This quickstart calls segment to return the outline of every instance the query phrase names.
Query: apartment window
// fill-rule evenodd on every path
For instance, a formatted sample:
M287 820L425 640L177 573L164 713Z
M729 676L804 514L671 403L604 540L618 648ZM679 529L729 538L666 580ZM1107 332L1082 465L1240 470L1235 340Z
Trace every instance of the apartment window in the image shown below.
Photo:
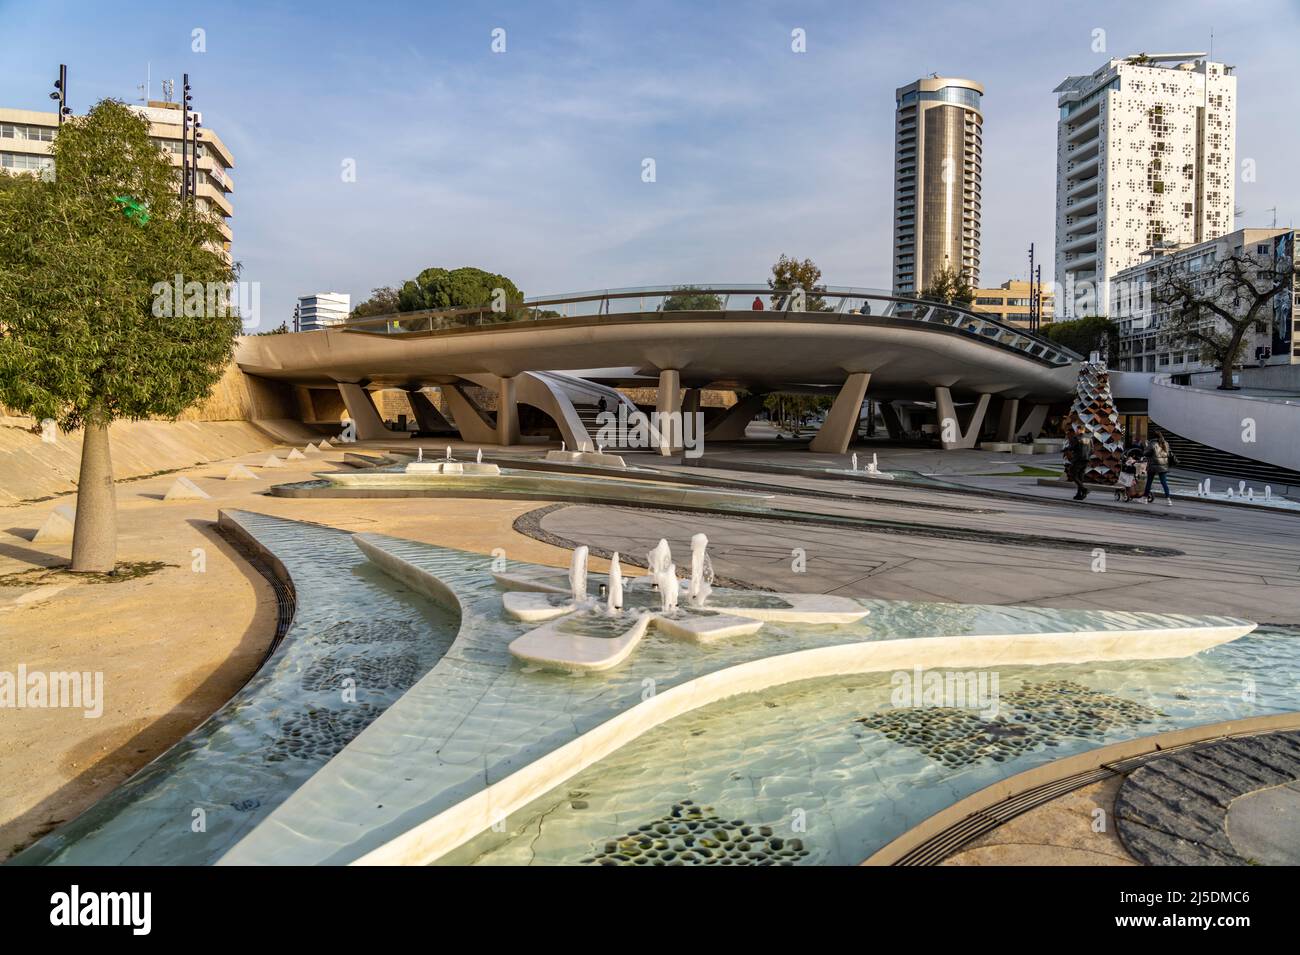
M26 125L22 124L0 124L0 138L20 139L32 141L53 142L56 132L55 128Z
M8 169L45 172L54 170L54 158L47 156L37 156L4 152L0 152L0 166Z
M1004 304L1003 298L985 297L976 297L976 304L982 305L993 306L993 305L1000 306Z

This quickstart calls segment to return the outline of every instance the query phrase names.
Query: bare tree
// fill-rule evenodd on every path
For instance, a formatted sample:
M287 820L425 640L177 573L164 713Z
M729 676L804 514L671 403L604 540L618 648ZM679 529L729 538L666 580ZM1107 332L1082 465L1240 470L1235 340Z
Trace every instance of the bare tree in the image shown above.
M1241 360L1247 334L1271 329L1272 309L1266 309L1277 295L1292 292L1296 264L1286 257L1261 255L1240 251L1219 256L1199 270L1193 269L1191 261L1171 260L1157 270L1152 298L1155 304L1168 310L1158 328L1163 343L1175 347L1198 347L1202 361L1213 363L1221 372L1220 390L1233 390L1232 373L1234 365Z

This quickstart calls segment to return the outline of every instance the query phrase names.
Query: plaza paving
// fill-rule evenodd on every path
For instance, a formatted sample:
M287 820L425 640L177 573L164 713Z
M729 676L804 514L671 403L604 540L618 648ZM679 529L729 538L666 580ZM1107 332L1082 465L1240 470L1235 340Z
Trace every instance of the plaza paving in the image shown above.
M94 802L212 713L257 669L275 632L274 590L210 526L220 506L443 544L486 554L501 547L511 559L565 567L572 544L589 544L594 552L646 553L661 536L684 550L692 533L705 531L719 576L773 590L903 599L1090 609L1214 613L1284 624L1300 623L1300 527L1291 515L1189 502L1173 507L1069 502L1069 492L1039 486L1035 477L979 477L993 470L1018 471L1019 461L981 452L881 452L881 467L929 473L967 485L972 492L725 469L723 463L811 466L823 458L803 452L730 448L698 465L638 456L633 463L662 468L665 474L769 488L773 505L827 518L869 519L880 526L862 529L596 505L479 499L319 500L267 496L266 488L340 466L342 450L261 473L257 482L222 481L230 460L184 470L212 499L164 504L161 500L175 473L119 485L120 561L161 561L169 566L139 579L101 584L52 577L38 585L0 589L0 669L105 670L109 690L103 718L87 722L77 710L25 710L5 715L13 730L0 737L0 759L10 770L0 788L0 853L25 843ZM8 506L0 510L0 576L52 565L67 558L69 544L36 545L28 538L58 500ZM206 571L193 571L194 548L204 548ZM1177 552L1163 558L1142 555L1143 548ZM1105 572L1097 572L1096 547L1105 551ZM429 452L441 452L446 442L427 442ZM233 459L255 464L262 454Z

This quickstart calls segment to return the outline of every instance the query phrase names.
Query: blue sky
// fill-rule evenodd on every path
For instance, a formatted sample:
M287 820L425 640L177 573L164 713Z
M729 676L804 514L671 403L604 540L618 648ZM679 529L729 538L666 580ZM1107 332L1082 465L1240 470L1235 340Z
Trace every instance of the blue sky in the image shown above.
M248 280L261 282L263 328L287 319L297 294L347 290L357 302L376 285L397 284L427 266L473 265L507 274L528 294L679 282L760 282L780 253L815 258L829 284L887 287L891 252L893 90L929 72L970 77L986 85L982 281L991 285L1026 273L1024 250L1034 240L1049 272L1053 235L1056 85L1066 74L1090 72L1112 55L1206 49L1213 28L1215 58L1237 66L1239 101L1237 157L1255 159L1257 181L1237 184L1238 225L1262 226L1300 220L1300 124L1295 123L1295 68L1300 16L1298 0L1073 2L633 3L245 3L79 3L0 0L0 105L48 110L47 91L61 61L69 65L71 103L78 113L103 96L134 100L150 63L154 83L190 72L198 109L235 154L234 253ZM807 53L790 50L794 28L806 31ZM505 29L506 53L491 52L493 29ZM205 30L207 52L191 51L193 29ZM641 181L645 157L655 159L657 182ZM1106 30L1107 53L1093 52L1093 30ZM356 163L356 182L343 182L343 162Z

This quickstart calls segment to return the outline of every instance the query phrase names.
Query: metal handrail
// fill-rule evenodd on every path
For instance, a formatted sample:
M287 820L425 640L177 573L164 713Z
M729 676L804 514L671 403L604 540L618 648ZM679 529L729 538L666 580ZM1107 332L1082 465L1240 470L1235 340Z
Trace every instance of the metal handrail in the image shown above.
M678 296L713 296L719 303L718 309L680 309L685 312L742 311L731 307L730 296L751 296L776 301L762 311L789 317L805 314L812 318L821 315L859 315L864 319L899 319L945 326L1023 353L1036 360L1057 366L1083 360L1081 356L1064 346L965 307L892 294L885 291L865 288L822 286L805 293L805 305L820 304L818 309L790 310L795 289L776 289L758 284L688 285L609 289L527 298L496 308L490 305L400 312L347 320L341 330L358 333L389 335L428 335L451 330L533 321L562 320L568 318L610 318L620 315L664 313L663 305ZM638 300L635 309L611 308L611 302ZM854 300L861 300L862 306L853 309ZM833 308L827 300L839 300ZM590 311L580 307L594 303Z

